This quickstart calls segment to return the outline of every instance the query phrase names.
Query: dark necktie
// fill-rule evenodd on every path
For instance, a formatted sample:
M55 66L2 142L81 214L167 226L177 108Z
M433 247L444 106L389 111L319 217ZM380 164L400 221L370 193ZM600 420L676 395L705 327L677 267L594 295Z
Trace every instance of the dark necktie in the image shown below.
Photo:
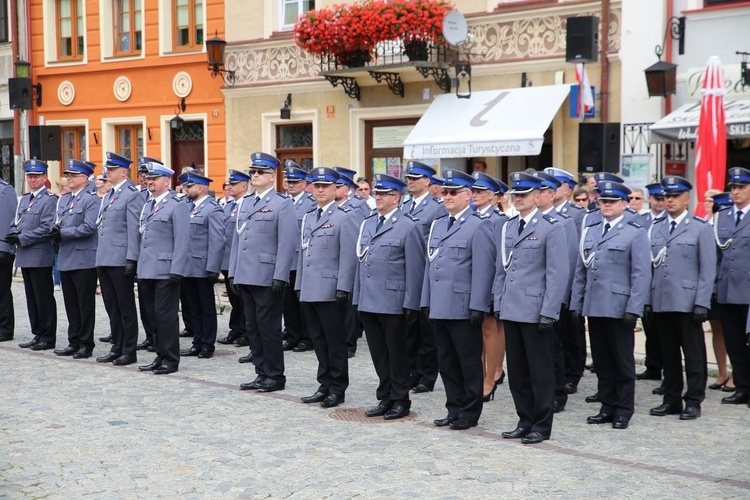
M151 200L150 210L150 214L152 214L154 212L156 203L155 198Z
M34 194L32 193L31 192L29 201L30 203L33 202L34 198Z
M385 217L381 215L379 218L378 224L377 224L376 228L376 232L378 232L381 228L385 220Z
M254 206L256 206L260 200L260 198L257 194L256 197L254 201Z
M674 231L676 227L677 224L676 221L672 221L670 224L670 228L669 232L670 236Z
M608 223L607 222L604 226L604 228L603 235L601 236L606 236L606 235L609 231L611 229L611 225Z
M526 222L524 219L520 219L519 223L518 232L519 236L523 231L525 227L526 223Z
M735 225L738 226L740 223L742 218L743 212L741 211L737 211L736 217L736 221Z
M416 201L413 201L411 205L411 207L409 211L409 214L412 214L414 211L416 207Z
M318 208L317 211L317 216L316 221L319 222L323 212L322 208Z
M230 214L234 209L236 205L236 201L234 200L232 200L228 202Z
M453 225L454 224L456 220L455 217L451 216L449 219L448 229L450 230Z
M189 206L189 210L192 211L195 209L195 203L192 201L190 201Z

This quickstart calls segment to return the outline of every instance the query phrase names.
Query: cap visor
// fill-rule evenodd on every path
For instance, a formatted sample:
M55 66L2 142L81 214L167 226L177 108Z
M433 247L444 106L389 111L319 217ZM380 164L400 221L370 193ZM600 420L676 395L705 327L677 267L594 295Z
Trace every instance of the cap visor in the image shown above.
M534 190L536 188L527 188L525 189L510 189L508 192L508 193L513 194L525 194L530 192Z

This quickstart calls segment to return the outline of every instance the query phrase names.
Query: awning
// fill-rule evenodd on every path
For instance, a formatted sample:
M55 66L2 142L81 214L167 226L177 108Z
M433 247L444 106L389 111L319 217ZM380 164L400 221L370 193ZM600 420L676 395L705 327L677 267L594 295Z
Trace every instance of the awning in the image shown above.
M657 122L650 126L651 138L651 143L687 142L696 140L697 129L700 112L700 102L685 104ZM737 100L725 100L725 107L727 139L745 138L750 137L750 99L739 99Z
M528 156L540 154L545 134L551 122L570 91L570 85L558 85L474 92L469 99L458 98L453 94L438 95L404 142L404 156L409 159L430 158L458 158L502 156Z

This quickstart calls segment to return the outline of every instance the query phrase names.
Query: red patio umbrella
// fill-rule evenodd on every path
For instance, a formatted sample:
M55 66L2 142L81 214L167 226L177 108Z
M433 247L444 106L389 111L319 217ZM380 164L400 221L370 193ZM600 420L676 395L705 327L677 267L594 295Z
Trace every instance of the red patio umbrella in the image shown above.
M695 211L696 215L702 216L706 215L702 200L705 193L708 189L717 189L723 192L725 185L726 163L726 154L727 150L724 99L725 91L722 67L719 57L711 56L708 61L703 81L700 113L697 131L696 148L696 194L699 201Z

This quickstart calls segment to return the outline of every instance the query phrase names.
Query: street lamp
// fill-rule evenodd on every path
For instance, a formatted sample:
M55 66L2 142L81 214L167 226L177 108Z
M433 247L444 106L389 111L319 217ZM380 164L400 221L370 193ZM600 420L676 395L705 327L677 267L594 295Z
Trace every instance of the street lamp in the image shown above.
M677 65L661 60L666 42L667 36L678 41L678 54L683 56L685 47L686 17L671 17L666 28L663 43L655 47L655 53L658 58L658 62L649 67L644 71L646 76L649 97L658 96L665 97L676 93L676 73Z
M232 86L235 82L235 71L226 69L224 65L224 56L226 44L226 41L218 37L218 31L214 37L205 41L207 56L208 68L214 78L219 74L228 86Z

